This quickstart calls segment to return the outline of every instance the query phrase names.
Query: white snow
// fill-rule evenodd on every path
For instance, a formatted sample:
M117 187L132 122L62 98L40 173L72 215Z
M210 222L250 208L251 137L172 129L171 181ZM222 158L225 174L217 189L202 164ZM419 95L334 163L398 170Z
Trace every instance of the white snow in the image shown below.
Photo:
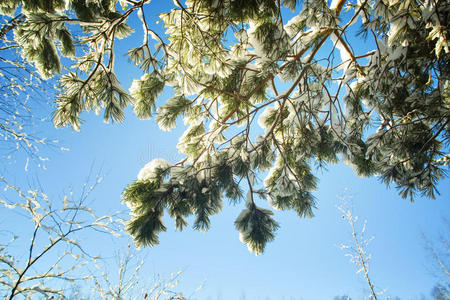
M154 159L145 165L139 172L137 178L139 180L150 180L155 178L156 174L156 169L165 169L171 166L171 165L167 160L159 158L155 159Z
M263 45L259 42L254 33L255 32L257 28L257 23L256 25L253 21L249 21L249 28L247 32L249 39L249 43L253 46L254 50L253 52L256 56L260 58L264 58L266 56Z
M394 51L392 51L389 55L388 61L393 61L403 56L406 56L407 51L407 47L397 46Z
M295 30L295 24L299 23L303 18L300 14L299 14L290 19L284 26L284 28L287 33L291 38L298 33L298 30Z
M278 206L274 203L272 197L268 196L267 204L272 207L272 208L276 210L280 210Z
M352 59L350 55L345 47L336 35L333 32L330 37L333 43L338 50L339 50L341 58L341 62L343 63L343 69L346 70L348 69L350 62L351 64Z
M244 237L245 233L239 232L239 239L242 243L246 244L245 239L244 241Z
M275 170L276 172L279 167L278 166L282 165L282 159L281 155L277 154L276 159L274 165L270 169L268 173L263 182L265 187L268 187L269 183L271 179L274 176Z
M267 107L264 111L259 117L257 121L258 125L262 128L265 129L268 127L264 124L266 123L268 118L277 110L275 107L271 106L269 107Z
M331 4L330 5L330 9L336 9L337 7L338 2L339 4L339 0L332 0Z

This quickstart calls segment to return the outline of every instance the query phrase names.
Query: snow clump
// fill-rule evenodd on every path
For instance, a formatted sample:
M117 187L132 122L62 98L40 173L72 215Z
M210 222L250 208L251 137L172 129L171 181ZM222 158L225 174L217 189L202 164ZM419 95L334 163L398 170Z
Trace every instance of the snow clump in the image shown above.
M139 172L137 178L139 180L149 180L154 179L157 175L157 169L163 170L169 168L171 165L167 160L159 158L155 159L154 159L145 165Z

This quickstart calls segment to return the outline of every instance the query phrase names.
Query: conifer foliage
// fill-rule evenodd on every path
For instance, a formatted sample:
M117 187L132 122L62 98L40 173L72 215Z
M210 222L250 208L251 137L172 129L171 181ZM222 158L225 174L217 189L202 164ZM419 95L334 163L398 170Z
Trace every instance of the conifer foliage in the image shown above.
M23 55L34 62L44 76L51 76L62 71L60 56L68 56L74 59L73 69L63 72L54 120L56 126L70 125L79 130L81 112L86 110L103 111L105 120L122 121L124 108L131 103L139 118L153 117L164 131L174 128L180 116L188 127L178 142L178 150L187 157L173 166L160 160L149 163L147 173L126 188L122 198L131 206L132 216L127 228L138 244L153 246L158 243L158 233L166 229L161 216L167 211L180 230L187 225L186 216L194 215L194 229L208 230L211 216L222 210L224 198L236 204L246 197L245 208L234 223L242 239L254 253L260 253L273 238L278 225L271 210L262 207L266 201L275 209L293 209L302 217L312 217L316 201L312 193L318 184L311 168L343 160L354 167L356 174L363 176L378 176L388 185L393 183L403 197L412 199L418 193L434 199L438 180L446 176L449 154L449 39L448 24L450 5L449 1L379 0L317 0L313 1L279 0L175 0L173 10L158 15L166 30L165 35L157 34L151 27L146 15L152 12L152 1L122 0L16 1L1 4L1 12L13 14L20 10L27 19L16 31L16 38L23 48ZM133 82L129 93L121 87L114 70L115 41L134 32L125 22L136 12L144 28L144 38L141 46L129 50L127 54L131 61L143 70L144 75ZM157 108L154 103L166 85L172 87L175 95ZM82 33L75 37L73 28L82 28ZM259 179L268 170L265 180ZM75 45L83 45L79 52Z

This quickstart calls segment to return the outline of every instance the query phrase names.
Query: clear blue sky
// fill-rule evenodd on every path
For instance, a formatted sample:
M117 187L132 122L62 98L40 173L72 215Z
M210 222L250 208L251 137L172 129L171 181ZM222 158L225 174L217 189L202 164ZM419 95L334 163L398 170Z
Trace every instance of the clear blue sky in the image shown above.
M151 279L156 273L164 277L179 269L184 270L179 287L188 294L204 283L203 290L195 294L194 299L331 299L337 295L349 295L356 299L361 299L369 294L367 287L360 274L356 274L356 268L337 246L343 243L351 243L350 227L342 219L336 207L339 203L338 196L345 193L353 196L354 213L367 221L367 235L375 237L368 250L372 255L370 274L375 285L386 290L386 296L398 296L403 299L419 299L421 294L428 296L431 289L436 282L428 267L430 258L424 248L421 233L434 239L443 228L442 218L449 215L450 182L447 178L439 184L440 196L435 200L417 198L415 204L400 198L394 188L388 189L375 178L358 178L348 166L340 164L318 172L320 180L316 194L318 208L313 219L299 219L294 212L276 212L275 217L281 226L274 241L268 245L263 255L253 256L239 240L233 223L243 207L243 203L233 206L227 204L222 212L211 220L211 229L206 233L193 231L189 227L181 233L174 230L173 222L167 219L167 232L160 234L160 246L140 250L146 258L146 268L144 272ZM80 132L74 132L69 129L55 129L50 126L39 130L43 136L57 137L63 146L71 150L66 152L46 150L51 159L46 165L48 170L35 170L27 175L38 177L49 195L60 195L69 184L76 187L82 184L93 164L93 170L102 172L105 178L91 197L92 207L101 213L109 213L119 209L125 210L126 206L122 205L120 196L125 186L135 179L140 168L151 159L160 157L176 163L181 157L176 148L177 139L182 133L182 127L170 132L161 132L152 120L144 121L137 119L128 108L124 124L103 124L101 116L95 116L92 112L82 115L85 121ZM120 80L125 88L129 88L132 79L140 76L138 71L130 67L125 58L120 58L116 68ZM110 255L114 247L126 248L127 239L120 239L108 245L98 245L89 240L93 248L104 249L102 254ZM23 164L19 161L16 168L11 171L11 178L18 182L31 181L23 174ZM142 37L138 34L119 43L119 50L139 44ZM151 5L149 12L155 14L163 8ZM165 92L158 103L163 103L170 93ZM159 5L172 5L161 0Z
M375 236L368 250L373 256L371 263L371 276L376 285L387 290L387 295L399 296L403 299L417 299L421 293L428 295L436 281L429 273L427 266L430 258L424 248L421 233L434 238L443 227L442 217L448 216L450 190L447 179L440 183L441 196L436 200L418 198L414 204L400 198L394 189L388 189L375 178L357 178L347 165L337 165L322 173L316 196L318 201L316 216L311 219L299 219L294 212L276 212L275 216L281 226L274 241L269 244L264 254L259 256L249 253L246 246L240 242L233 224L243 205L225 206L222 213L212 218L212 229L205 233L194 231L189 228L180 233L174 230L173 221L166 219L168 231L160 234L160 246L140 250L147 259L147 271L151 278L156 272L165 276L179 269L185 270L179 287L191 291L204 282L204 291L197 293L196 299L241 299L242 294L248 299L292 299L330 299L334 296L346 294L358 299L367 294L366 285L343 251L336 247L343 243L351 243L350 228L341 218L341 214L335 207L340 203L338 196L344 194L353 196L355 214L367 220L367 236ZM175 161L180 157L175 148L177 132L169 133L159 131L151 121L138 121L129 113L124 124L105 125L95 116L86 115L86 121L80 134L63 129L56 132L70 151L53 153L45 171L39 173L40 181L50 194L59 195L68 185L80 186L94 162L94 170L102 169L105 178L91 198L92 205L97 211L108 213L127 207L120 204L120 196L125 186L135 178L139 170L147 161L160 156ZM112 244L118 248L125 247L127 241L123 239ZM22 169L17 168L17 176L22 176Z

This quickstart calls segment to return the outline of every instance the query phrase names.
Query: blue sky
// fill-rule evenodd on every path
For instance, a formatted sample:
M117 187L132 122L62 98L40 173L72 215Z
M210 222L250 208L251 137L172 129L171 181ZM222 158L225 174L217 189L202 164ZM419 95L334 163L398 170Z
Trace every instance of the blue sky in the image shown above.
M179 287L188 294L202 284L204 289L194 294L193 299L331 299L335 296L347 294L358 300L369 295L368 287L338 245L344 243L351 244L350 227L342 218L336 206L340 204L339 196L346 195L353 198L354 214L360 217L359 226L367 219L367 236L375 236L368 250L372 256L370 272L374 285L386 291L386 296L398 296L404 299L419 299L422 294L427 296L436 282L429 269L430 257L424 248L421 233L433 239L444 229L442 218L448 217L450 192L450 181L446 179L439 183L440 196L435 200L419 198L413 203L399 197L394 187L388 189L375 178L358 178L347 165L340 164L317 171L320 181L316 194L318 208L313 219L299 219L294 212L275 212L275 218L281 224L275 240L268 245L264 254L255 257L239 239L233 223L245 204L226 205L220 214L212 218L210 230L206 233L194 231L188 227L182 232L175 231L172 221L166 218L167 232L160 234L160 245L139 250L146 260L144 272L151 279L156 273L164 277L180 269L184 270ZM138 172L148 161L160 157L176 163L181 157L176 148L177 139L183 132L181 126L170 132L160 131L153 120L137 120L129 107L123 124L104 124L101 117L90 112L83 115L84 122L79 133L66 128L56 130L49 124L38 129L41 135L58 138L62 146L71 149L67 151L43 149L51 159L46 165L47 170L35 169L24 175L24 163L20 159L9 171L9 179L20 184L32 183L37 177L48 194L58 196L72 184L75 189L83 183L91 168L104 176L104 180L96 189L90 199L92 207L100 213L111 213L117 210L126 210L126 206L121 204L120 196L127 184L135 180ZM129 88L132 79L140 77L140 72L131 67L124 57L118 60L116 71L123 87ZM90 247L110 257L116 249L126 248L129 239L123 238L115 240L111 239L100 246L95 240L87 239ZM140 34L131 39L125 39L119 46L119 51L140 44ZM162 104L170 95L168 90L159 99ZM157 12L165 7L149 6ZM162 0L163 5L172 5ZM45 108L43 114L50 113Z
M367 236L375 236L368 250L372 254L371 267L372 280L390 296L399 296L403 299L418 299L421 293L428 295L430 290L436 282L427 269L430 258L424 248L421 233L434 238L443 227L442 218L448 216L448 202L450 191L447 180L440 183L441 196L436 200L418 198L414 204L400 198L394 189L388 189L375 178L357 178L347 165L330 166L320 174L320 182L316 193L318 208L313 219L299 219L294 212L276 212L275 217L281 226L274 241L268 245L264 254L259 256L249 253L246 246L240 242L233 223L242 208L242 204L234 206L227 205L219 215L213 217L211 229L206 233L194 231L188 227L182 232L175 231L172 220L166 219L168 231L160 234L160 244L153 248L146 248L139 250L146 258L146 274L159 274L163 277L179 269L184 270L179 287L187 291L194 291L198 285L204 284L204 289L196 294L195 299L240 299L244 294L249 299L292 299L329 299L336 295L347 294L359 299L368 294L365 283L338 245L351 242L350 228L335 206L340 204L339 195L353 196L354 213L362 219L367 219ZM62 143L71 151L53 153L45 171L40 171L37 175L49 194L58 195L70 184L76 189L85 179L92 164L94 171L101 170L105 180L96 188L90 200L98 212L111 213L119 209L127 209L120 202L120 196L125 186L136 178L137 173L146 161L158 157L177 159L176 143L177 131L168 133L159 131L152 121L139 121L130 113L123 124L104 124L98 117L86 115L86 121L80 133L64 129L51 132L61 136ZM124 248L128 240L111 241L112 247ZM18 167L16 176L22 176L22 170ZM99 245L91 245L95 250Z

